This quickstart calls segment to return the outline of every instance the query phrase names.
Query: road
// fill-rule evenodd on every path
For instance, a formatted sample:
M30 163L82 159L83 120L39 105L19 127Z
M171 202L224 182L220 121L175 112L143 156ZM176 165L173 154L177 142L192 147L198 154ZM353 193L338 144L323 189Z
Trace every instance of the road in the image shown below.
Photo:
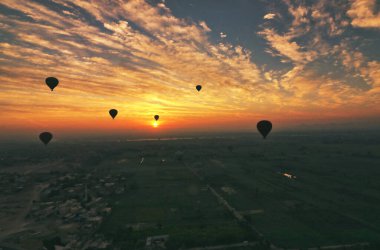
M9 235L23 231L27 229L26 227L25 218L26 216L29 212L32 207L33 203L33 200L38 200L40 192L48 186L49 185L45 183L43 184L39 184L34 186L26 203L25 202L25 207L14 216L13 217L10 223L6 225L6 228L2 231L0 233L0 242L9 236Z
M230 248L245 247L250 247L255 246L259 243L255 242L244 242L240 243L230 244L220 245L204 247L200 247L185 249L188 250L211 250L226 249Z
M208 189L229 212L231 212L237 221L242 222L246 225L252 230L254 234L258 236L258 239L263 240L267 242L271 249L276 250L277 250L281 249L272 244L266 240L264 239L264 235L257 230L250 222L245 219L243 215L228 203L209 183L205 183ZM188 168L191 173L195 176L202 182L204 182L204 178L198 174L196 170L184 163L185 167Z
M258 235L260 239L264 239L264 235L257 230L252 224L245 219L243 215L228 203L210 184L206 183L207 187L211 192L226 209L231 212L231 213L239 222L243 222L250 227L253 232ZM308 250L326 250L343 249L347 249L354 248L359 246L362 247L369 246L369 243L365 242L360 242L362 243L349 244L333 245L317 247L305 248ZM241 245L245 243L239 243L227 245L223 245L204 247L200 247L188 249L189 250L205 250L222 249L239 247L244 246L253 246L258 243L252 242L247 245ZM204 178L198 174L196 170L184 163L184 164L194 176L195 176L202 182L204 182ZM280 248L269 242L270 249L277 250L284 250L284 248ZM290 250L300 250L299 248L289 249Z

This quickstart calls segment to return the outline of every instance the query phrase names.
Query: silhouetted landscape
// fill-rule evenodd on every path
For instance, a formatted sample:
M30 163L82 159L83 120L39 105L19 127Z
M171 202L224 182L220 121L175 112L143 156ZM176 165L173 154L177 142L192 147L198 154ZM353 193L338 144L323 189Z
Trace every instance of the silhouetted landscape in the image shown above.
M1 169L0 246L5 249L58 249L53 246L64 246L68 249L268 249L275 247L282 249L321 249L325 246L342 246L335 249L378 249L380 236L380 181L380 135L375 132L336 133L307 133L301 134L275 133L266 140L251 134L245 135L213 137L135 140L86 140L75 142L58 141L45 146L40 143L7 143L1 145L0 158Z

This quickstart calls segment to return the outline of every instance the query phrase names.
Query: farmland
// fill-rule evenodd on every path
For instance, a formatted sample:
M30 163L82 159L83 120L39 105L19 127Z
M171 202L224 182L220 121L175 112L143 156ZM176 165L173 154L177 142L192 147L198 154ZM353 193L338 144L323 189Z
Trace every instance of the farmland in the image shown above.
M168 249L190 248L221 245L244 244L233 249L263 249L270 244L282 248L304 248L334 245L364 243L377 244L380 237L380 183L378 179L380 172L380 138L372 134L361 136L350 134L307 134L303 135L273 134L266 140L253 136L234 136L169 140L118 141L50 144L48 149L37 148L27 153L27 157L35 166L45 166L44 151L55 169L60 163L59 176L69 173L80 173L86 175L86 187L92 196L101 196L112 210L94 230L114 246L123 249L145 249L148 236L169 235L165 244ZM23 159L17 159L15 164L3 164L2 172L25 171L26 165ZM12 151L26 146L19 145L6 148L8 153L3 154L3 161L10 161ZM29 168L29 177L45 168ZM108 191L93 191L104 185ZM91 184L90 178L95 178L100 185Z

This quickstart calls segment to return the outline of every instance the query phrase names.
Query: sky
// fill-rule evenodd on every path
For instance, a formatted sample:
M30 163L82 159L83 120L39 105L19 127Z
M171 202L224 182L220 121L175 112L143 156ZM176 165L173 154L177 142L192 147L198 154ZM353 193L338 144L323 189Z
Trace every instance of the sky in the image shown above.
M221 131L256 131L256 123L263 119L271 120L275 129L328 126L332 124L349 124L361 127L380 126L380 110L380 1L374 0L269 0L129 0L96 0L90 1L68 0L1 0L0 8L0 135L31 134L46 131L75 134L92 133L165 133ZM45 77L57 77L60 83L52 93L45 83ZM120 112L114 121L109 117L108 110L114 108ZM152 127L155 114L160 115L158 127ZM199 93L195 88L196 84L203 85Z

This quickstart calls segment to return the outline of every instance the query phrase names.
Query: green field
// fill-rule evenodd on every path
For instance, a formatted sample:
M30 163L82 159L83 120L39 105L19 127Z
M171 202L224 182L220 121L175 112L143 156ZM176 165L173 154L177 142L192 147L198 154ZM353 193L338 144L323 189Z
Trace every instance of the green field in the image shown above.
M267 240L276 246L284 248L302 248L365 242L378 245L380 237L380 137L376 134L361 135L349 134L312 134L300 136L273 134L266 140L251 135L238 137L144 141L115 141L49 145L48 158L52 161L63 160L66 165L80 166L71 169L85 173L90 172L99 177L118 176L125 178L125 192L102 197L112 206L112 211L97 230L120 249L143 249L149 236L168 235L167 249L173 249L220 245L247 242L257 242L260 237L252 228L256 229ZM208 188L213 188L234 209L244 216L244 222L239 222ZM28 153L41 157L37 148ZM284 173L295 175L295 179L287 178ZM142 156L145 162L139 166ZM247 247L242 249L264 249Z
M121 172L130 177L129 181L134 183L134 187L123 194L110 198L113 210L111 215L102 226L101 231L116 241L123 247L144 247L147 236L170 234L169 246L173 248L203 246L233 243L256 239L254 234L242 227L238 223L207 189L206 184L197 179L184 165L184 163L169 156L176 154L162 148L161 144L152 142L153 146L144 146L141 151L144 155L144 163L139 168L139 158L134 154L124 153L118 156L121 159L127 159L125 163L114 166L112 161L106 161L99 164L99 169L104 168L108 173L111 168L116 172ZM162 157L167 160L164 165L159 163ZM141 224L139 229L137 224Z
M311 247L362 242L376 242L380 237L380 186L378 180L380 172L380 145L376 143L360 140L325 137L321 138L309 136L301 137L279 136L263 141L257 138L247 139L216 139L140 142L129 142L127 146L135 149L132 153L127 150L115 157L119 159L126 159L125 163L116 166L113 159L104 161L97 167L129 173L137 188L111 199L114 205L112 214L103 225L102 230L111 237L119 237L123 244L132 243L138 246L143 245L147 236L169 234L171 242L176 246L188 247L220 244L255 240L255 235L244 227L240 226L234 218L205 187L208 183L238 211L271 242L280 247ZM281 174L285 172L297 175L297 179L289 179ZM132 229L131 224L145 223L140 229ZM177 159L177 151L184 152L182 161ZM139 158L143 154L145 161L139 168ZM223 192L223 186L232 189L233 193ZM195 170L202 179L196 177L188 168ZM164 164L159 164L162 158L168 161ZM252 209L260 212L248 214Z

